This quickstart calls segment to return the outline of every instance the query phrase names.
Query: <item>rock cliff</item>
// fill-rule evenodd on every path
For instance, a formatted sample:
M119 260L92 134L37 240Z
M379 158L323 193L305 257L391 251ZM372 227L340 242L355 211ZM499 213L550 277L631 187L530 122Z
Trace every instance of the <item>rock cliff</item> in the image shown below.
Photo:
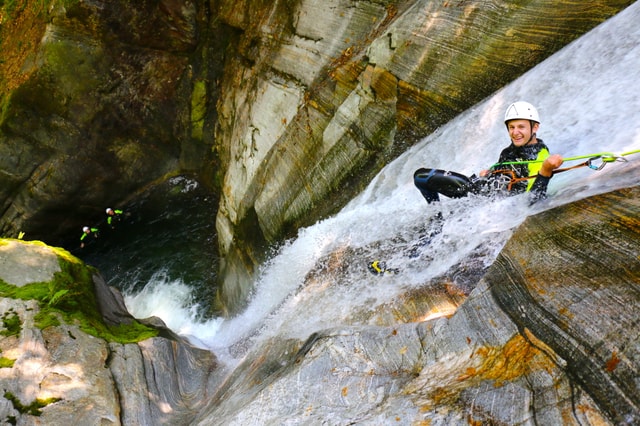
M263 258L265 247L342 205L386 162L421 137L631 2L451 2L405 1L192 2L164 0L136 2L2 2L0 122L0 233L61 234L111 201L122 200L147 183L180 170L195 170L222 193L217 219L221 253L225 256L221 299L232 313L241 307L250 289L252 270ZM306 340L283 336L232 350L248 350L242 363L227 375L211 353L193 348L163 329L160 335L130 318L116 292L104 286L99 274L60 249L12 240L0 241L0 385L0 417L9 424L69 423L84 424L389 424L637 424L640 420L638 304L640 189L635 186L559 207L529 218L515 233L492 267L471 271L463 290L452 276L424 284L423 289L405 294L384 312L353 312L355 326L318 330ZM311 274L303 287L330 288L349 253L340 253L322 273ZM434 310L438 319L424 318Z
M4 424L41 424L116 425L187 424L212 390L213 376L217 363L212 353L195 349L163 328L151 328L137 323L127 312L118 293L106 286L100 276L63 250L37 243L1 239L0 244L0 390L0 421Z
M70 295L59 293L59 281L76 293L79 287L63 277L70 274L77 280L91 276L92 293L80 296L84 305L102 292L103 310L125 322L131 321L115 296L106 296L95 273L80 264L69 266L75 260L66 252L35 243L2 239L0 271L1 283L0 381L3 391L0 416L10 424L239 424L470 424L542 424L593 425L636 424L640 419L640 361L636 311L640 303L640 220L640 187L635 186L586 199L530 216L515 232L492 266L474 273L479 279L468 297L455 288L461 284L455 276L424 284L424 291L412 292L388 307L395 315L356 316L361 325L319 330L304 341L284 336L269 338L252 347L231 374L221 370L212 354L166 337L151 337L136 343L103 339L86 327L86 320L70 316ZM339 264L318 274L310 274L303 288L334 285L341 270ZM341 253L334 261L350 264L349 254ZM439 312L430 320L423 320L425 311ZM32 277L19 279L26 270Z
M492 266L484 274L466 300L450 289L456 288L456 278L449 274L449 290L444 292L438 283L425 283L425 292L410 294L396 306L406 323L398 324L398 319L375 315L367 325L320 330L304 341L274 337L254 347L216 394L194 424L349 424L370 425L393 424L441 424L452 425L485 424L604 425L637 424L640 420L640 353L637 312L640 301L640 220L640 186L586 199L530 217L517 229ZM305 286L327 288L337 283L340 264L334 269L324 269L322 274L310 276ZM438 319L419 321L424 314L443 304L454 308L450 312L441 311ZM345 264L356 261L343 253L335 257Z
M17 231L24 231L32 238L55 243L72 228L76 234L83 224L94 222L107 206L129 199L132 193L153 181L181 169L196 170L211 157L208 149L190 136L190 80L187 75L192 55L198 43L198 11L195 3L179 1L111 2L93 1L37 2L25 1L3 2L0 32L3 60L0 64L0 170L0 208L2 215L0 230L6 235L17 236Z
M531 2L457 1L434 2L423 0L355 2L346 0L277 2L156 0L131 3L123 1L4 1L0 17L0 194L0 232L9 237L25 230L30 238L56 243L72 229L74 234L89 220L100 218L106 205L126 202L140 188L171 173L195 171L222 196L216 221L222 262L220 301L232 312L240 308L251 288L253 268L263 260L266 247L337 209L353 196L384 164L419 139L632 2L628 0Z
M215 142L223 176L217 226L222 261L221 292L223 303L232 313L241 307L249 291L253 268L263 260L265 246L330 213L350 199L387 162L421 138L515 78L629 2L586 3L548 2L425 1L319 2L306 0L292 3L220 2L220 19L239 30L233 53L226 57L218 109L219 116Z

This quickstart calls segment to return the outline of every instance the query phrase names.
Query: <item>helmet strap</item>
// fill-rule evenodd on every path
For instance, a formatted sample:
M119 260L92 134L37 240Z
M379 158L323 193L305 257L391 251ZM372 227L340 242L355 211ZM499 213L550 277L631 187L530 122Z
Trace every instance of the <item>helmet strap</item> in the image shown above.
M529 139L525 145L526 145L530 144L533 139L536 138L536 134L537 133L533 132L533 126L538 123L534 122L536 121L530 120L530 123L531 135Z

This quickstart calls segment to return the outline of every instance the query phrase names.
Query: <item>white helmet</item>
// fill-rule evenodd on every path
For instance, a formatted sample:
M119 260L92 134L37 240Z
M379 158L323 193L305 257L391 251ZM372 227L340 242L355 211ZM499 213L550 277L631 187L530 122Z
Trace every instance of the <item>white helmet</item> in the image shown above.
M85 232L85 233L91 230L90 229L90 228L86 226L84 227L83 228L83 232Z
M111 208L107 208L106 210L106 214L110 214L109 213L112 209Z
M538 112L534 106L527 102L520 101L513 103L506 109L504 121L506 123L511 120L519 119L523 119L533 121L537 123L540 123Z

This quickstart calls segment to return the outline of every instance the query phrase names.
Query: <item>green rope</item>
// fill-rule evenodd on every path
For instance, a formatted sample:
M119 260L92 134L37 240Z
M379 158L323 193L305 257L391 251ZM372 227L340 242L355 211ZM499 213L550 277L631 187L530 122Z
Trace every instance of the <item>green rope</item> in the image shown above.
M625 156L637 153L640 153L640 149L637 150L629 151L621 154L621 156Z
M624 157L636 153L640 153L640 150L633 150L617 155L613 153L609 152L604 152L578 156L563 158L563 161L572 161L584 159L601 159L605 163L609 162L622 161L627 161ZM537 159L535 160L526 160L522 161L502 162L496 163L489 169L493 169L496 167L507 165L513 165L524 164L539 163L545 161Z

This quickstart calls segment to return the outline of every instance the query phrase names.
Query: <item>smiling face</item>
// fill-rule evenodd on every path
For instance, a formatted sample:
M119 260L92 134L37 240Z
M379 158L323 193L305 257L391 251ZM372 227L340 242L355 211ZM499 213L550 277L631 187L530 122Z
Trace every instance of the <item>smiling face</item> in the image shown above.
M537 143L536 139L531 137L538 131L539 124L525 119L515 119L507 122L507 127L509 134L509 136L513 144L518 147L523 146L530 142Z

